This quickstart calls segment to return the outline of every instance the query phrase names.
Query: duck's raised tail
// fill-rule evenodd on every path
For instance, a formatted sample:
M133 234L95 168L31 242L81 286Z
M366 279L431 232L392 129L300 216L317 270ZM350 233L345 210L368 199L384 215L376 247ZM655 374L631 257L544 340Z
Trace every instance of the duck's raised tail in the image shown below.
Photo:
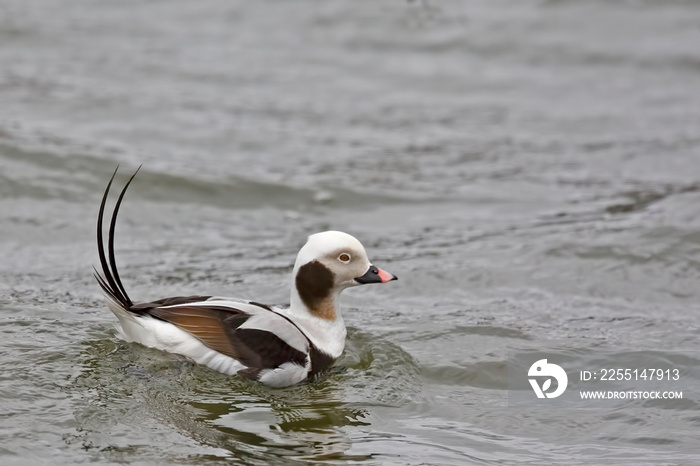
M130 178L124 187L116 203L112 215L108 235L108 245L107 256L105 252L103 237L103 221L106 202L111 186L119 167L117 167L114 172L106 188L99 210L97 225L97 238L98 252L102 270L102 275L95 269L94 274L99 284L109 298L125 310L129 310L133 305L121 282L117 268L114 251L114 235L116 222L119 209L123 198L127 189L141 167L138 168Z

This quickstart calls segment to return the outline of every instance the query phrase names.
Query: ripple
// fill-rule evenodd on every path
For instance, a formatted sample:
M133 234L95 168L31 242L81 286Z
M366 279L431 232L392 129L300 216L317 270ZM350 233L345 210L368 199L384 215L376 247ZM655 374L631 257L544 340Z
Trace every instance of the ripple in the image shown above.
M84 406L75 413L85 442L93 447L103 448L114 443L101 440L104 427L94 419L117 419L118 423L133 427L160 423L204 445L253 459L263 458L271 447L278 455L314 458L345 458L344 453L350 443L341 427L371 425L374 407L401 407L416 400L422 390L422 382L418 365L410 355L393 343L350 328L346 352L331 369L319 375L313 381L282 389L275 389L237 377L228 377L175 355L137 345L105 339L87 341L83 352L84 370L72 383L72 390ZM324 443L323 449L309 447L309 442ZM150 421L142 417L144 407L149 414Z

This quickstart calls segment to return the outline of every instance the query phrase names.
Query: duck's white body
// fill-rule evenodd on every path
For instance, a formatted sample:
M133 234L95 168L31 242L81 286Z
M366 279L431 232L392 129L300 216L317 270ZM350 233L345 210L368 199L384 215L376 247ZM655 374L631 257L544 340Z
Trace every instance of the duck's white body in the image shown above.
M135 173L124 188L115 207L109 232L108 257L105 253L102 235L102 223L106 200L114 175L107 186L98 215L98 247L103 274L95 276L108 297L108 306L118 319L118 333L124 340L186 356L196 362L228 375L238 374L274 387L289 386L302 381L324 369L343 353L346 330L338 305L339 292L348 287L368 283L382 283L397 279L393 275L371 265L361 244L353 237L343 232L329 231L312 235L299 253L294 268L290 308L272 307L253 302L221 297L199 296L167 298L151 302L133 304L121 283L114 259L114 228L120 203Z

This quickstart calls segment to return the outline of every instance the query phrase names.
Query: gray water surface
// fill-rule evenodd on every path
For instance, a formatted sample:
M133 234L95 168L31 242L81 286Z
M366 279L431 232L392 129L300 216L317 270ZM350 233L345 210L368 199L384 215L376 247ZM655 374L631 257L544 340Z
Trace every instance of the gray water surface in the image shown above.
M579 359L592 351L683 352L688 367L700 365L700 4L678 1L277 2L4 0L0 12L0 464L273 464L303 462L345 464L644 464L700 464L700 379L689 374L684 382L684 400L676 403L617 402L598 409L509 408L507 362L512 352L555 351ZM374 263L400 276L399 282L345 291L342 312L350 330L346 352L330 372L314 382L278 390L222 375L176 356L118 340L90 266L98 264L94 234L100 196L115 166L121 165L118 186L142 163L143 167L124 201L117 234L117 258L125 285L135 301L190 294L230 295L270 303L288 303L291 266L307 235L327 229L345 230L361 239Z

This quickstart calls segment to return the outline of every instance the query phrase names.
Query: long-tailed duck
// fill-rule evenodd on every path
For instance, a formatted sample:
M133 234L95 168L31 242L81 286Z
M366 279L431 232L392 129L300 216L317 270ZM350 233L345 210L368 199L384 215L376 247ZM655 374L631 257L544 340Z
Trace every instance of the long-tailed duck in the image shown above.
M99 210L97 228L97 240L102 276L95 268L95 277L106 295L108 307L118 318L117 330L124 340L186 356L217 371L230 375L237 374L273 387L284 387L303 381L328 367L344 350L346 329L338 304L340 292L346 288L362 284L390 282L398 277L371 264L361 243L351 235L337 231L327 231L311 235L298 254L293 270L290 308L279 308L241 299L207 296L174 297L136 304L128 296L117 271L114 249L114 233L118 212L125 193L138 170L130 178L119 195L110 222L106 252L102 232L105 206L109 191L116 174L116 169L106 188Z

